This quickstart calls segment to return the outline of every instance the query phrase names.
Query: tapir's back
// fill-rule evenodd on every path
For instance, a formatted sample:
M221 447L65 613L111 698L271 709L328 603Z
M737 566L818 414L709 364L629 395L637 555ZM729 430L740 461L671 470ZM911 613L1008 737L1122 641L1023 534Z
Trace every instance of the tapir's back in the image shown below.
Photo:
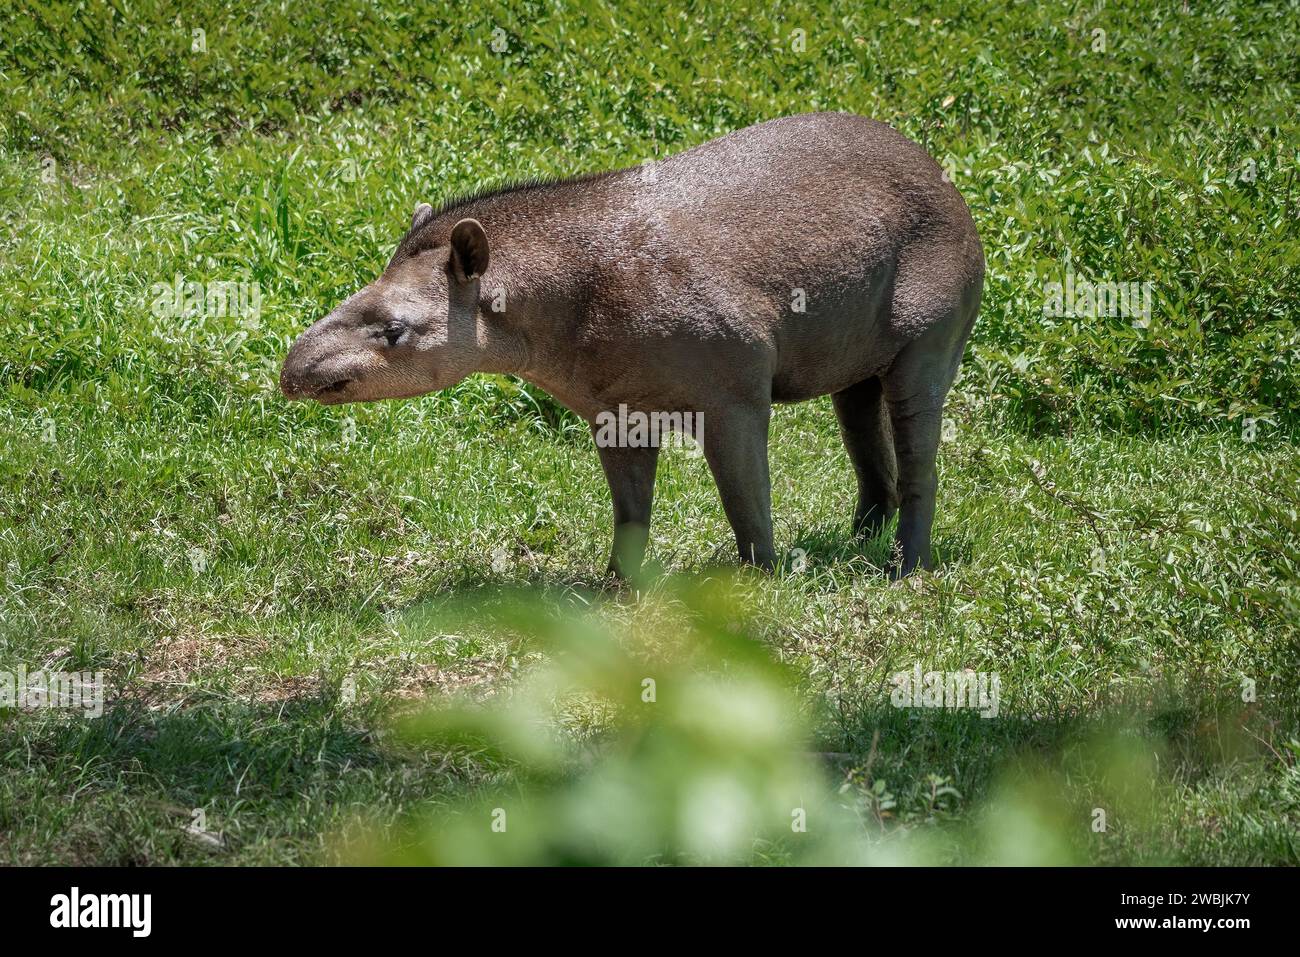
M982 284L983 258L973 221L960 195L924 150L885 124L848 113L819 113L780 118L732 133L671 157L623 170L504 190L448 206L416 239L426 244L445 242L455 222L466 216L480 219L492 244L493 269L525 297L560 296L550 313L575 311L573 338L592 362L621 369L653 348L658 368L677 370L677 379L699 374L702 367L763 365L775 399L796 400L837 391L884 370L903 347L946 322L962 323Z
M734 298L755 291L763 303L746 302L746 309L762 308L780 358L777 392L786 380L791 399L833 391L843 380L877 372L905 342L924 333L926 323L940 321L982 282L983 256L969 209L936 162L920 147L886 125L851 113L820 113L787 117L747 128L643 168L623 172L609 186L634 198L615 215L625 222L630 243L661 242L668 255L688 257L694 277L706 277Z
M923 149L883 123L847 113L818 113L782 118L744 129L633 172L639 178L643 212L652 204L668 216L677 210L706 227L713 227L742 242L751 237L796 247L824 236L835 244L848 241L864 248L873 245L899 247L925 233L952 231L958 243L974 232L965 203L939 167Z

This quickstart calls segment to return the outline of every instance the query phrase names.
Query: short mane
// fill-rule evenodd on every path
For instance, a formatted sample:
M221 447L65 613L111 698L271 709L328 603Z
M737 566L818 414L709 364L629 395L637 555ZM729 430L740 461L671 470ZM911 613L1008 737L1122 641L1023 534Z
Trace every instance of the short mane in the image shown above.
M391 262L406 258L434 245L435 236L443 232L439 228L444 220L455 214L457 219L472 213L483 203L513 194L559 191L588 184L611 176L623 170L619 169L588 173L567 177L527 177L485 189L468 191L453 195L436 208L432 217L422 226L408 231L399 243Z

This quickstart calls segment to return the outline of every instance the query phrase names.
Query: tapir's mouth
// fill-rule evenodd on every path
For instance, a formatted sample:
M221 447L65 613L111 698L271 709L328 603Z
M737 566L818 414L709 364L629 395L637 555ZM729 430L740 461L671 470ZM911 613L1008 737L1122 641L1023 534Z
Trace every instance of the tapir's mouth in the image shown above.
M428 387L406 388L385 391L382 385L379 389L375 389L373 380L362 381L356 378L340 378L320 387L286 394L292 399L309 399L325 405L341 404L351 402L358 402L405 399L419 397L436 390Z
M347 388L354 380L350 377L334 381L312 393L312 398L320 402L328 404L342 399Z

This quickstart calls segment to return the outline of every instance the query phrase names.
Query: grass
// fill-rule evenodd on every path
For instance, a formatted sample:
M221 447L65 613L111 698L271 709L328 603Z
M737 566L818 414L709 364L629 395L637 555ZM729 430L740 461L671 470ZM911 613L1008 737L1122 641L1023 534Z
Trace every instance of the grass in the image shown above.
M114 692L103 718L0 711L0 861L14 863L318 863L349 859L354 840L519 784L526 766L393 733L392 717L454 693L497 703L546 657L486 616L448 624L442 611L505 586L532 586L546 607L586 608L618 635L646 627L667 584L629 596L602 579L610 531L606 489L586 431L542 394L485 376L418 402L329 409L281 402L273 386L279 360L297 331L382 268L415 203L513 177L625 166L779 113L846 108L892 122L950 166L980 225L991 265L985 307L948 412L956 427L940 454L939 572L893 585L877 573L886 545L848 537L853 482L827 399L778 410L772 432L773 509L785 572L734 583L746 632L789 669L803 736L874 854L901 860L1237 864L1300 862L1297 383L1297 31L1294 4L969 5L937 2L912 15L799 3L751 16L710 5L426 8L335 2L293 19L264 3L232 15L213 2L183 7L39 4L2 27L0 138L0 669L105 670ZM731 535L702 461L676 452L662 462L650 554L675 581L730 561ZM1000 674L1000 718L890 708L890 677L915 665ZM1043 284L1072 269L1104 280L1153 282L1158 306L1145 330L1120 317L1045 317ZM261 316L155 317L152 288L175 278L259 283ZM186 834L196 808L219 844ZM580 709L576 739L609 723ZM1099 804L1112 809L1105 833L1089 827ZM1143 781L1142 800L1114 783Z

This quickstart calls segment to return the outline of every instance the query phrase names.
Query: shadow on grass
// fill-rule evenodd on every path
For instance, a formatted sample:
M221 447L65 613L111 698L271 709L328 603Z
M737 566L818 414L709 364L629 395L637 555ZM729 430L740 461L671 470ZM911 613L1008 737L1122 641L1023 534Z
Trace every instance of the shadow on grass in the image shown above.
M323 835L345 827L359 812L381 822L409 808L456 794L486 772L473 762L395 747L383 741L386 705L345 707L336 693L328 692L281 703L252 703L211 695L161 712L130 701L112 706L97 720L2 713L5 746L0 746L0 832L9 832L10 840L0 842L0 862L13 863L132 865L228 863L309 863L321 859Z
M1142 706L1043 716L890 706L888 696L858 693L846 711L805 714L794 676L735 624L725 588L685 581L673 598L683 617L662 625L687 638L685 653L631 647L606 623L583 616L592 601L563 581L522 598L481 583L451 595L460 608L429 608L404 622L416 632L445 633L458 612L486 631L512 632L546 655L531 714L517 708L527 697L502 696L485 708L433 709L433 737L387 737L396 702L381 690L352 705L333 687L279 703L252 702L212 693L190 693L184 704L162 709L124 701L93 722L6 713L0 771L0 858L23 863L304 863L330 860L339 837L454 806L473 820L480 794L514 794L528 781L543 806L568 809L559 817L537 817L541 844L513 849L510 862L546 863L559 847L570 861L621 862L624 846L608 837L623 832L629 795L644 796L636 820L661 822L640 836L637 854L672 845L695 818L692 802L763 793L767 827L783 815L788 840L789 793L816 793L887 838L895 828L955 822L977 836L919 852L913 861L1015 860L1013 844L1044 820L1047 833L1066 835L1036 862L1091 862L1089 818L1098 808L1142 834L1164 827L1159 810L1181 806L1178 789L1286 751L1286 739L1261 735L1261 729L1294 727L1295 708L1265 718L1239 701L1206 693L1149 698ZM981 851L981 816L1009 807L1023 820L1001 850ZM1241 852L1250 862L1290 860L1276 827ZM604 819L611 830L593 845L586 830L555 836L545 821ZM660 698L646 710L645 675L656 675ZM570 736L542 730L560 717ZM797 756L818 755L811 774ZM465 855L481 853L477 829ZM1177 854L1164 844L1146 860ZM192 833L196 811L207 835ZM822 844L833 855L837 839Z
M888 528L872 538L851 535L847 527L841 524L826 524L798 530L786 557L786 567L791 568L794 560L801 555L812 566L849 568L858 574L884 576L889 565L896 560L893 550L893 537L897 523L892 523ZM936 568L959 567L970 562L974 552L972 540L964 535L937 529L932 544L932 553Z
M880 837L921 832L922 863L1173 864L1296 864L1300 855L1293 833L1300 816L1298 757L1283 728L1295 726L1297 701L1279 702L1268 716L1228 695L1195 692L1139 705L1114 704L1071 714L1038 717L1005 714L989 719L972 710L891 708L888 704L856 710L840 738L822 738L824 760L845 793L855 793L867 831ZM1031 847L1030 839L1046 841L1045 847Z

